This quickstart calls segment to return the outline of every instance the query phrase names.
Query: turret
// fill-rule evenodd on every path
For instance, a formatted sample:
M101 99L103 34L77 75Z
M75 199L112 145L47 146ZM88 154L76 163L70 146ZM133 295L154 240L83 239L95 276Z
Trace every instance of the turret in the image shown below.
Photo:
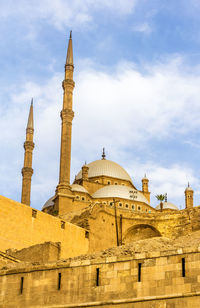
M83 181L87 181L88 179L88 174L89 168L86 163L85 161L85 163L82 167L82 179Z
M148 179L146 176L146 173L142 180L142 190L144 193L148 193L149 192L148 187L149 180Z
M185 208L188 209L193 208L193 193L194 193L192 189L189 184L188 182L188 186L185 190Z
M150 202L150 194L148 186L149 181L145 173L145 175L142 179L142 192L149 202Z
M25 151L24 156L24 165L22 169L22 184L21 203L28 205L29 206L30 206L31 186L31 180L33 172L32 165L32 153L34 148L33 137L34 132L33 113L33 100L32 98L29 114L27 126L26 131L26 140L24 143L24 147Z
M73 80L73 73L74 69L73 60L72 35L72 32L70 32L70 36L68 44L68 48L67 53L65 69L65 78L62 84L64 93L63 94L63 107L61 113L61 122L62 120L61 129L61 139L60 160L59 183L56 189L56 195L54 201L55 204L54 209L58 214L63 214L71 210L73 195L70 188L70 178L71 156L71 148L72 126L72 122L74 115L72 108L73 96L73 91L75 84Z

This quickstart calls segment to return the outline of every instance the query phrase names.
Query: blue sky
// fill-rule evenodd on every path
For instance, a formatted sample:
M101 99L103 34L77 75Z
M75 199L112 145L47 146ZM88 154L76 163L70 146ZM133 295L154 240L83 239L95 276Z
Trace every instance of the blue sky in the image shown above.
M100 158L102 147L106 148L107 158L116 161L128 171L138 189L141 189L141 179L146 172L150 182L150 189L152 193L152 206L156 205L155 194L168 192L168 200L183 208L184 204L184 189L189 181L195 192L195 206L200 204L200 84L200 4L198 0L86 0L53 0L21 0L17 2L13 0L2 0L0 4L0 65L1 69L0 80L0 140L1 144L0 161L0 193L20 202L21 188L21 170L23 163L25 131L31 98L34 97L35 143L33 166L34 172L32 183L32 206L40 209L47 199L53 195L58 181L60 134L60 112L62 105L62 89L61 85L64 75L64 69L69 31L73 29L73 39L75 70L74 110L72 154L72 181L85 161L90 162Z

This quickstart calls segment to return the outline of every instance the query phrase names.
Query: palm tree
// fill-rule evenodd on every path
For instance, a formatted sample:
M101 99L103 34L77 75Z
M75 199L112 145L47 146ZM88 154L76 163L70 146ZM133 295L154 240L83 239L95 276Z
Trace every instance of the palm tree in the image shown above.
M161 201L160 202L160 209L162 212L163 208L163 202L165 199L165 195L161 194L160 195L156 195L157 200Z

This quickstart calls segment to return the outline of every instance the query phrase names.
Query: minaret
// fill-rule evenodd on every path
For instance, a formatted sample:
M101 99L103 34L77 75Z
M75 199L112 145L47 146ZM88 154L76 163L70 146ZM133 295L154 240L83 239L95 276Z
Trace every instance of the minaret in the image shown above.
M74 69L73 60L72 37L72 32L71 30L69 40L66 60L65 71L65 78L62 84L64 92L63 97L63 107L61 113L61 118L62 122L61 127L61 141L60 158L60 162L59 183L56 189L56 195L54 201L55 204L54 209L58 214L62 214L70 210L70 206L72 202L73 195L70 189L70 177L71 155L71 146L72 126L72 122L74 115L72 108L73 96L73 91L75 84L73 80L73 73Z
M193 190L190 186L188 182L188 186L185 190L185 207L186 209L193 208L193 195L194 191Z
M31 185L31 180L33 172L32 165L32 152L34 148L33 137L34 130L33 115L33 100L32 98L29 114L27 126L26 131L26 140L24 143L24 147L25 151L24 156L24 166L22 169L22 186L21 203L25 204L29 206L30 206Z
M144 195L150 203L150 194L148 186L149 181L145 173L145 175L142 179L142 191Z
M86 163L85 161L85 163L82 167L82 179L83 181L87 181L88 179L88 174L89 168Z

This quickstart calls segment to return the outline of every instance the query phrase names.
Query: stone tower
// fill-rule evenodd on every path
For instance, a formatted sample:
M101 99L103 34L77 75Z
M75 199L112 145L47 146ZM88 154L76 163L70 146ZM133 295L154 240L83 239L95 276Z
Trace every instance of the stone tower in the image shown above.
M27 126L26 131L26 140L24 143L24 147L25 151L24 156L24 165L22 169L22 186L21 203L25 204L29 206L30 206L31 185L31 180L33 172L32 165L32 153L34 148L33 137L34 132L33 113L33 100L32 98L29 114Z
M86 163L82 166L82 179L85 181L89 180L88 179L88 174L89 168Z
M142 191L144 195L147 199L150 203L150 194L148 186L149 181L147 177L146 178L146 173L142 180Z
M193 208L193 192L194 194L193 189L189 186L189 182L188 185L188 186L185 190L185 208L188 209Z
M73 73L74 69L73 60L72 35L72 32L70 32L70 38L69 38L67 54L65 69L65 78L62 84L64 92L63 97L63 107L61 113L61 118L62 122L61 127L61 141L60 158L60 162L59 183L56 189L56 193L54 201L54 209L57 213L61 215L69 211L72 205L73 196L70 187L70 177L71 155L71 148L72 126L72 122L74 115L72 108L73 96L73 91L75 84L73 80Z

